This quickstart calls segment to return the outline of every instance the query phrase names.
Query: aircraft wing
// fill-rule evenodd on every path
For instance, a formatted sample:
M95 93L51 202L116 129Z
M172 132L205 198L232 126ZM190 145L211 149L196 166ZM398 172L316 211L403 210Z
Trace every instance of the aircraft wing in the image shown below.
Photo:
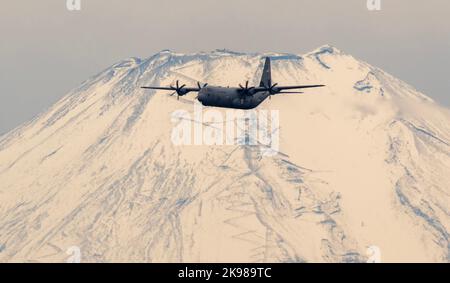
M159 87L147 86L143 86L140 88L147 89L164 90L169 90L174 91L178 88L174 87ZM197 87L198 88L186 87L182 87L183 91L191 92L192 91L198 91L201 89Z
M279 91L286 90L297 89L312 88L323 87L326 85L300 85L296 86L276 86L276 89L281 90Z
M276 93L286 93L288 92L283 92L283 90L303 89L308 88L314 88L323 87L326 85L306 85L288 86L279 86L275 84L275 85L272 86L272 90L274 91L274 95ZM262 86L254 88L254 89L256 92L260 92L267 91L268 89L268 88Z
M142 86L141 88L146 89L150 89L165 90L174 90L170 87L159 87L147 86Z

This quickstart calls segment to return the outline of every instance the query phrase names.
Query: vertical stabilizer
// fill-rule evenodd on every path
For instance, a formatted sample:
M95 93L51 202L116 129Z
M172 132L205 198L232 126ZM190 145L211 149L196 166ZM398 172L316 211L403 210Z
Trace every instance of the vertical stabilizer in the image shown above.
M262 87L269 87L272 85L271 78L271 64L270 57L266 57L262 75L260 85Z

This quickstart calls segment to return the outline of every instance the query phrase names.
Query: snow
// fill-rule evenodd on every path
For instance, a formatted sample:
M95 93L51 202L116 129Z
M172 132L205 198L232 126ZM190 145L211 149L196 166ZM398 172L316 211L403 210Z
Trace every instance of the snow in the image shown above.
M448 234L449 226L450 112L402 81L327 44L305 55L275 53L249 54L223 50L190 54L182 54L166 50L145 59L130 58L117 63L89 79L35 119L0 137L0 261L11 262L23 261L62 262L68 257L66 250L73 246L81 247L82 261L91 262L228 262L340 262L367 261L367 247L379 246L382 262L449 262L450 252ZM267 54L276 57L272 65L273 81L282 84L327 84L324 88L307 90L301 95L278 95L260 105L260 109L280 111L280 153L272 157L262 156L258 147L247 145L209 146L175 146L171 141L172 113L181 108L193 114L195 93L177 100L164 92L139 89L144 85L169 85L177 79L193 87L198 81L216 85L235 86L248 80L258 85L263 59Z

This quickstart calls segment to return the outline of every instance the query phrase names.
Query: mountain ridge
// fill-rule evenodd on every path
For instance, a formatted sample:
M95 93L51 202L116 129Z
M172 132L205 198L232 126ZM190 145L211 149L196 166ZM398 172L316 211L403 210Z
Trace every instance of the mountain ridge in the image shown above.
M369 260L368 247L379 246L382 261L406 261L449 262L449 198L450 138L449 111L398 79L333 47L326 45L304 55L277 53L232 55L223 51L206 53L182 54L163 51L145 59L131 58L116 63L85 81L40 115L0 138L0 261L65 261L68 247L79 246L84 261L214 262L218 261L257 262L358 262ZM277 95L266 101L256 110L279 111L280 153L271 157L262 156L260 145L238 144L226 146L219 145L175 146L171 140L171 132L175 125L171 115L180 108L194 115L194 94L177 100L165 93L139 89L143 85L168 85L177 79L193 86L197 81L220 85L236 85L246 80L257 84L264 54L271 54L279 59L273 61L273 81L285 84L304 83L325 83L327 87L300 95ZM212 123L194 119L193 123L201 123L206 130ZM227 110L203 108L203 112L214 111L224 114Z

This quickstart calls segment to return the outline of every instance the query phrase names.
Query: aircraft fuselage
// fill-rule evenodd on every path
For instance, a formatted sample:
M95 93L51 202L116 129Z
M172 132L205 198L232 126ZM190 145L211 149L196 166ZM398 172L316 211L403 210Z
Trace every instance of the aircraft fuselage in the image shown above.
M198 96L198 100L205 106L210 106L227 108L242 109L252 109L256 107L262 103L270 94L266 91L262 92L258 92L252 95L242 95L242 89L238 88L230 87L226 87L208 86L200 89Z

